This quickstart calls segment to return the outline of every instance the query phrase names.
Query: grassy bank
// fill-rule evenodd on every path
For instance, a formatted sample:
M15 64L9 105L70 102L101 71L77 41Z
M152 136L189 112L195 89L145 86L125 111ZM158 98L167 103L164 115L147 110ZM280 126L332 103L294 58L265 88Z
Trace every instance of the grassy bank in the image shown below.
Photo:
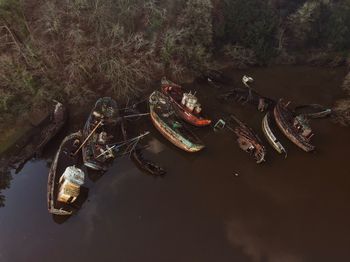
M117 0L0 0L0 123L6 123L34 106L38 106L53 98L70 104L80 106L103 95L110 95L118 100L134 97L148 87L152 81L166 75L176 81L181 81L190 76L196 76L215 66L223 60L238 68L256 65L267 65L271 63L306 63L318 65L340 65L345 63L350 44L350 1L323 1L301 0L295 1L221 0Z

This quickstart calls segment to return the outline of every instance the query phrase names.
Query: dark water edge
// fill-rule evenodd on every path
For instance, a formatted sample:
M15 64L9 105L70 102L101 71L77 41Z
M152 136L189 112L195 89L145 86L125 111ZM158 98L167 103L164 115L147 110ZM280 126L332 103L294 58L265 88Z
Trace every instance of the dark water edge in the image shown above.
M267 164L259 165L237 147L232 134L225 132L215 133L209 128L196 130L208 147L202 152L192 155L180 151L168 143L146 120L131 125L140 132L150 129L151 135L146 142L151 145L145 156L160 163L168 172L164 178L156 178L145 175L126 157L117 160L113 166L106 174L95 181L88 180L89 198L77 214L65 221L55 219L47 212L46 199L46 188L48 168L63 134L49 145L42 158L27 163L18 175L14 173L10 188L4 191L6 198L5 207L0 208L0 262L30 261L206 261L292 261L350 261L350 209L348 204L350 199L350 170L349 165L350 129L335 125L329 119L313 120L311 124L315 131L314 143L317 148L316 153L306 154L286 140L282 140L289 151L286 161L264 141L268 150ZM276 98L282 97L300 103L319 103L331 106L341 95L340 85L346 70L286 66L230 72L236 84L241 86L240 80L243 73L255 77L255 89L264 95ZM250 106L241 106L235 103L220 103L214 98L221 92L205 85L193 84L190 88L198 91L205 110L215 119L222 116L221 112L234 113L257 131L264 140L260 127L263 115ZM84 120L80 120L66 128L66 132L76 130ZM86 108L87 115L91 108Z

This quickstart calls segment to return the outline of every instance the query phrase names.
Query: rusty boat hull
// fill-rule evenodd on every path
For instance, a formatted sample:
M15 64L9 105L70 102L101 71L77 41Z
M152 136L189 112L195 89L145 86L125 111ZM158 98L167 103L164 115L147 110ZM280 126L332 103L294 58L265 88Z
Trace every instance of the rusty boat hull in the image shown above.
M171 102L174 108L175 113L182 119L186 121L188 123L198 127L202 127L207 126L211 124L211 120L203 116L202 112L198 114L190 111L183 105L181 104L181 100L183 95L185 91L182 86L175 84L168 80L162 80L161 90L163 94L167 96ZM168 91L170 86L171 86L171 88L172 92Z
M293 114L282 101L279 101L276 105L273 112L274 112L274 117L278 127L287 138L300 148L306 152L310 152L315 150L315 146L310 143L309 140L302 136L294 127L292 122L291 122L294 118Z

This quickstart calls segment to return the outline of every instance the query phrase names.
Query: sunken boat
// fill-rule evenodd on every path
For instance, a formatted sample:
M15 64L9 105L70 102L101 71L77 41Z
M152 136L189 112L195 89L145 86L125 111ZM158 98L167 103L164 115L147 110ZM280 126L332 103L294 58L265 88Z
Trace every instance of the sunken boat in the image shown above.
M316 148L310 142L313 135L311 127L310 127L307 119L305 116L301 115L295 117L292 111L288 107L289 103L284 103L281 99L277 104L274 109L274 117L278 127L283 132L285 136L301 149L307 152L313 151Z
M83 136L81 131L69 135L63 140L56 154L53 162L50 168L48 179L47 192L48 211L53 214L64 216L70 215L77 209L73 204L79 196L81 186L84 182L85 175L83 171L77 167L81 162L81 156L79 148L82 143Z
M294 108L294 115L303 115L309 118L324 118L329 117L332 113L332 109L319 104L309 104L307 105L301 105Z
M161 89L162 93L168 97L170 101L174 108L175 113L181 118L187 122L191 124L199 127L206 126L210 125L211 120L203 116L201 106L196 95L186 91L183 87L172 82L164 78L161 81Z
M88 118L83 130L84 144L82 149L84 165L91 169L99 171L106 171L116 157L115 151L111 145L118 139L116 139L119 116L117 104L111 97L104 97L99 99L98 99Z
M155 90L150 96L149 101L150 109L150 113L151 119L154 125L163 136L176 146L181 149L188 152L197 152L201 150L205 147L200 139L182 124L179 120L176 115L173 107L168 97L161 93Z
M130 157L139 169L144 172L151 175L156 176L161 176L166 174L166 171L161 167L155 163L151 161L144 158L141 147L137 143L130 153ZM122 132L124 141L127 142L128 140L126 125L124 118L122 118L121 127Z
M24 137L15 144L15 149L13 155L9 161L9 165L13 167L18 170L31 158L36 155L40 154L43 149L50 140L55 137L62 128L65 123L67 119L67 111L65 106L61 103L57 101L52 101L52 103L49 107L48 112L45 113L43 118L38 121L38 123L33 124L33 129Z
M262 129L265 136L267 140L270 144L277 152L281 154L284 153L286 157L287 156L287 152L283 145L281 143L277 138L276 133L276 128L274 120L270 112L267 112L262 121Z
M131 154L131 158L134 162L139 168L141 170L148 174L155 176L161 176L166 174L166 171L160 166L155 163L148 160L144 158L143 154L140 148L136 148Z
M253 156L256 161L257 164L261 164L264 160L265 162L266 150L259 137L255 134L253 130L234 116L231 116L236 122L238 124L233 130L237 137L237 142L240 148L244 151L248 153L252 156Z
M273 108L276 103L273 99L268 98L261 95L255 91L248 88L233 88L232 90L219 96L219 99L222 99L227 101L232 100L234 100L240 103L245 104L247 103L252 105L256 107L260 112L264 112L269 110Z

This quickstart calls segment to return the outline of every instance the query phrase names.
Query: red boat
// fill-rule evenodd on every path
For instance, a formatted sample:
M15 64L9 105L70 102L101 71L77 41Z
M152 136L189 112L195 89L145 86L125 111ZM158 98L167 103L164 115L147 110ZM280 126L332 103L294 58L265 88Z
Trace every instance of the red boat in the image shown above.
M191 124L199 127L206 126L210 125L211 120L204 117L201 112L202 111L201 106L198 102L198 100L196 96L190 92L186 92L181 86L174 83L170 81L165 78L161 79L161 89L162 93L168 96L173 105L175 113L181 118L187 122Z

